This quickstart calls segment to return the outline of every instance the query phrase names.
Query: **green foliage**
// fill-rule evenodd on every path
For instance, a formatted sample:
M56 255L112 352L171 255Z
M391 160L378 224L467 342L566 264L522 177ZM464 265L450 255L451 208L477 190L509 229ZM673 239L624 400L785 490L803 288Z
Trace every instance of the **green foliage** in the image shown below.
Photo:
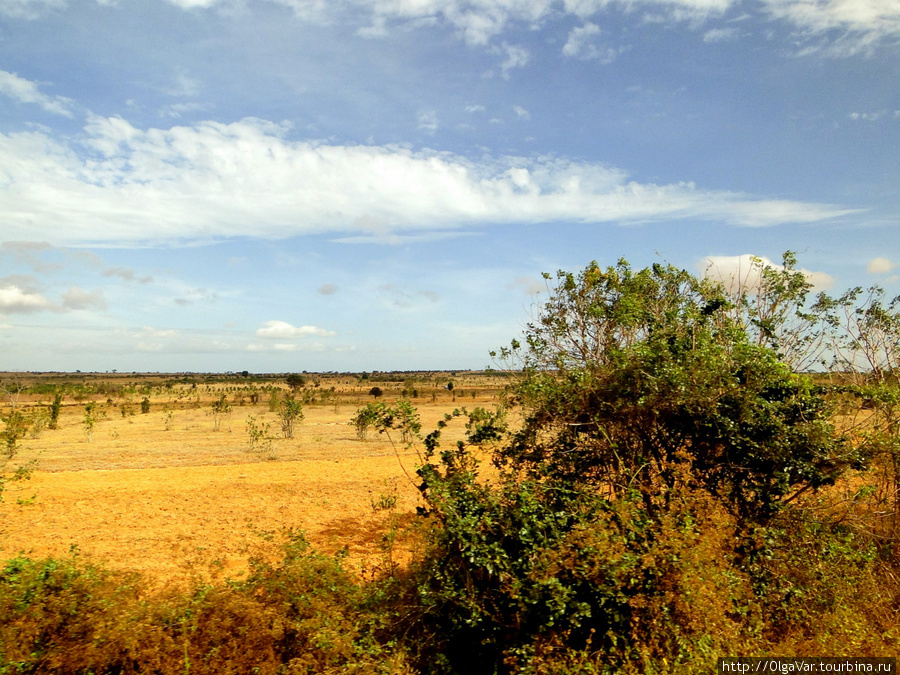
M7 459L14 457L18 450L18 441L25 436L28 426L28 421L21 411L13 409L8 416L3 417L3 421L5 426L4 432L5 452Z
M367 437L369 428L374 428L380 433L386 433L390 435L390 430L399 430L401 441L408 444L420 438L421 424L418 413L408 399L399 399L394 406L390 406L383 402L373 402L357 410L356 414L350 423L356 428L358 439L363 440Z
M268 405L269 412L276 412L281 400L281 396L279 390L275 389L272 389L269 396Z
M514 390L526 413L524 427L500 454L507 463L538 477L589 483L618 497L638 488L649 508L665 506L659 502L675 484L681 467L689 467L691 478L713 494L723 496L739 514L757 519L769 518L782 504L809 489L832 484L844 468L861 463L859 452L833 431L827 399L806 377L794 373L765 342L775 341L778 312L765 313L766 337L750 341L745 325L734 319L721 285L662 264L636 272L623 261L605 270L593 264L577 275L562 272L538 320L527 327L525 347L517 343L501 351L501 358L521 357L525 374Z
M83 415L82 425L86 440L89 442L93 442L93 432L100 414L96 409L96 403L90 402L85 405L84 417Z
M291 389L295 391L302 388L306 386L306 379L301 375L297 373L288 375L286 379L286 383Z
M753 598L747 578L736 570L734 550L735 520L706 493L679 487L666 514L650 514L637 492L613 502L594 491L573 485L506 475L497 483L479 479L478 464L465 442L440 451L439 430L429 436L427 462L419 471L431 516L441 524L432 530L431 545L419 571L418 593L425 613L418 619L424 647L420 658L442 665L434 671L477 673L527 672L538 652L601 653L606 666L622 667L646 658L696 664L699 673L712 666L709 653L735 644L752 629L753 621L746 608ZM471 441L480 432L469 416Z
M225 394L223 392L219 398L212 402L211 408L214 419L214 430L219 432L221 419L224 416L230 416L232 407Z
M58 428L58 423L63 395L62 393L56 392L50 407L49 428L54 430Z
M148 397L144 397L141 402L140 407L141 405L141 414L148 414L150 411L150 401Z
M824 309L822 294L810 305L809 295L813 286L807 275L797 268L797 260L794 252L788 251L783 254L782 266L772 266L757 258L752 258L750 269L745 272L742 278L730 280L723 289L729 301L726 310L746 334L751 343L772 350L778 358L797 373L825 363L830 336L828 330L832 323Z
M355 427L357 438L360 440L366 440L369 428L375 427L387 410L386 404L382 403L370 403L365 406L357 410L350 424Z
M0 576L0 673L117 673L138 672L247 673L547 673L702 674L714 672L716 657L731 655L881 655L894 652L900 639L895 613L900 601L897 523L900 517L900 391L896 377L900 302L875 289L809 301L810 284L789 252L780 268L754 263L749 277L733 288L661 264L635 272L627 263L557 274L548 300L524 336L496 356L515 365L508 407L453 410L423 439L419 414L406 398L392 405L377 400L357 410L351 423L362 440L371 428L419 452L416 484L424 500L416 530L423 540L405 568L397 555L410 514L399 514L395 488L370 497L373 513L384 515L381 564L363 581L344 570L341 556L317 555L300 535L290 532L281 562L253 559L247 578L215 586L194 582L188 592L152 591L136 579L71 560L11 560ZM816 375L797 372L828 355L843 372ZM464 424L463 439L443 447L443 433L452 424ZM251 415L247 424L252 446L269 434ZM859 473L831 490L816 490L834 484L849 468Z
M271 446L270 423L259 424L254 416L250 415L246 421L246 428L249 439L249 450L253 451L263 446Z
M304 418L303 407L302 403L290 397L285 397L280 402L278 408L278 413L284 438L294 438L294 424L300 424Z
M110 571L80 560L76 554L67 558L38 560L17 558L7 562L0 577L0 674L14 674L184 673L213 675L246 673L279 674L347 673L397 675L412 673L402 651L392 642L379 640L379 633L391 618L388 608L371 609L372 597L343 569L340 558L326 557L311 551L301 536L292 534L282 559L277 565L254 559L248 579L216 587L196 581L187 589L153 589L135 575Z

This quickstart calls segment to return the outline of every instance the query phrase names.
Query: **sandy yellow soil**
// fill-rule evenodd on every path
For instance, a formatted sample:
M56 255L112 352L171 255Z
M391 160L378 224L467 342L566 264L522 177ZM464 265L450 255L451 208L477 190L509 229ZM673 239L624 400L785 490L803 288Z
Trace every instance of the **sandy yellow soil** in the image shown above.
M421 502L407 471L415 480L416 453L398 444L397 448L375 432L361 442L348 422L357 408L353 404L309 406L294 439L277 439L270 449L251 449L245 424L250 415L260 424L270 423L273 435L279 425L265 405L235 407L216 432L208 406L176 408L156 406L147 414L122 415L117 406L99 405L105 414L94 427L92 441L87 440L83 426L84 405L68 405L58 430L45 430L36 438L23 439L19 453L6 468L33 460L38 464L30 480L10 485L0 506L0 558L24 553L31 556L64 555L74 546L84 556L114 567L140 571L161 580L183 578L194 573L238 576L250 555L275 552L268 533L279 533L288 528L301 528L315 548L330 554L346 547L350 566L363 573L380 561L379 545L388 515L371 507L382 495L397 496L397 513L410 515ZM424 430L431 430L442 415L455 406L447 400L420 407ZM462 431L447 432L448 443Z

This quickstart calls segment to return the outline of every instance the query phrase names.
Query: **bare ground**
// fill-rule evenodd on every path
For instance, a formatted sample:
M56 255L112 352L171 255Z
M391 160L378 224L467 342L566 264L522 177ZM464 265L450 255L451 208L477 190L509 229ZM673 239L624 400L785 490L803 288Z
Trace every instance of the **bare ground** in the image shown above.
M414 483L418 454L371 431L368 440L359 440L348 422L357 409L353 404L306 406L306 417L293 439L278 438L270 448L250 449L246 423L249 416L280 431L275 414L263 406L236 406L216 432L208 406L180 408L155 404L149 413L122 415L116 406L97 405L105 414L96 425L90 442L83 427L84 404L66 406L58 430L48 430L20 442L20 452L6 468L36 460L38 467L29 481L8 485L0 511L0 557L64 555L74 548L83 556L118 568L135 570L162 581L183 579L194 574L240 576L250 555L276 555L277 542L288 528L301 529L315 548L328 554L347 549L350 568L364 574L384 558L380 548L388 514L372 507L382 496L397 497L396 514L412 514L421 501ZM421 406L423 429L430 430L454 404L447 400Z

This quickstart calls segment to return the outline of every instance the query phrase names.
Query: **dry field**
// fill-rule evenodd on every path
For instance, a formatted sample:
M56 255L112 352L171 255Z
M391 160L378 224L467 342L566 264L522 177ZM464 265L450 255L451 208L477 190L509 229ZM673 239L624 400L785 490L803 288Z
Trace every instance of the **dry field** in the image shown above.
M66 399L58 428L21 439L19 452L6 469L35 460L37 469L29 480L9 485L0 506L0 557L65 555L75 546L80 555L113 567L138 571L161 581L184 579L192 575L239 576L250 555L274 555L279 537L289 528L301 529L316 549L329 553L347 549L349 566L364 575L381 561L380 545L389 515L372 507L381 496L397 496L397 514L411 514L421 502L410 476L414 479L418 455L371 430L367 440L359 440L349 420L368 400L364 388L335 402L308 404L293 439L277 438L269 449L250 449L247 420L252 415L259 425L270 423L273 436L281 427L265 401L234 406L215 432L210 403L219 390L195 395L177 389L151 398L151 411L142 415L137 395L122 414L120 401L96 400L100 417L88 441L83 424L85 405ZM445 413L460 405L492 406L496 395L485 392L455 400L445 391L415 400L426 433ZM461 424L445 433L447 443L461 436Z

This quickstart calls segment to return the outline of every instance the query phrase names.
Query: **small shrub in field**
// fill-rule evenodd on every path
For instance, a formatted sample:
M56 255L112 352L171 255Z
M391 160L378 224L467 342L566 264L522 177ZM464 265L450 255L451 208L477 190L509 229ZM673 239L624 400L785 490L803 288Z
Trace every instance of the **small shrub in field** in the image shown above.
M89 442L93 442L93 432L99 417L99 413L96 412L96 405L94 402L90 402L85 405L85 409L82 424L86 440Z
M226 416L230 416L232 408L225 394L221 394L220 397L211 404L211 409L214 420L214 430L219 432L222 417Z
M63 395L59 393L56 393L50 406L50 411L49 428L54 430L58 428L58 423Z
M284 438L294 438L295 424L300 424L304 417L302 402L296 400L292 397L286 397L279 403L278 410L278 414Z
M278 408L281 399L280 395L279 390L273 389L270 394L268 402L268 408L269 412L276 412Z
M13 410L9 415L3 418L5 426L4 434L5 448L5 453L7 458L12 458L18 452L18 441L25 436L28 426L28 421L24 415L18 410Z

